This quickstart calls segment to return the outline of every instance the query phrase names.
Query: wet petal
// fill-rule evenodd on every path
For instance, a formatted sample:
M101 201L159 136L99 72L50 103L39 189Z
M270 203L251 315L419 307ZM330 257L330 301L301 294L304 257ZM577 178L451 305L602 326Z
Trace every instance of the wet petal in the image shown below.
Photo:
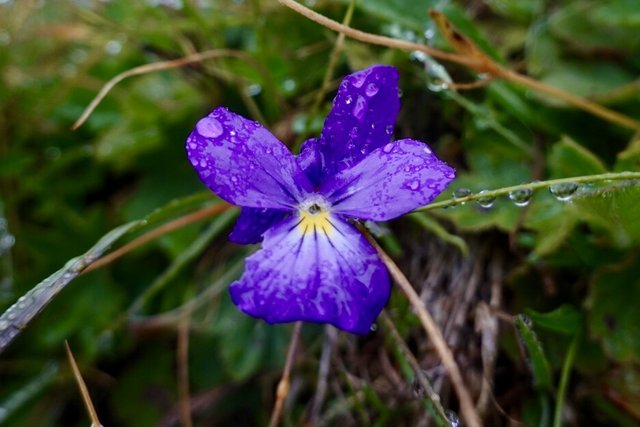
M333 204L332 210L337 213L352 217L377 221L389 220L427 204L440 194L455 177L455 170L438 159L426 144L415 140L405 139L388 144L374 151L354 167L343 171L324 183L319 191Z
M223 199L234 204L247 207L289 209L295 206L305 192L311 191L311 184L288 149L267 130L259 124L231 112L220 106L198 122L187 140L186 146L188 158L204 183L214 192Z
M260 242L265 231L275 224L283 219L287 214L287 212L272 209L250 208L243 207L240 214L232 231L229 236L229 240L235 243L242 244L252 244Z
M266 232L264 236L263 248L248 258L244 275L229 287L232 301L245 313L272 323L285 323L299 320L320 323L329 323L348 332L366 334L389 298L390 285L387 271L375 251L358 231L341 219L324 213L312 216L296 214L284 220Z
M321 176L321 162L318 150L318 138L311 138L313 139L306 140L301 147L299 155L296 158L299 165L314 186L318 186Z
M400 106L398 91L398 73L395 67L376 65L347 76L342 81L330 112L325 122L318 147L323 159L323 177L329 177L340 171L357 163L373 150L386 144L391 141L395 122Z

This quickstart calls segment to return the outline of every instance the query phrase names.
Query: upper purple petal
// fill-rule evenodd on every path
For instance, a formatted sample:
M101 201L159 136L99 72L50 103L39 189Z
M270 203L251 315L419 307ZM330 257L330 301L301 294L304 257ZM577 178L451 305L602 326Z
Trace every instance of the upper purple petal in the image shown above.
M427 204L445 189L455 176L455 170L437 158L426 144L414 140L406 139L390 143L375 150L354 167L344 170L323 184L319 190L332 204L332 211L344 215L361 219L380 221L392 219Z
M284 218L288 212L272 209L267 209L243 207L234 227L229 236L229 240L235 243L242 244L254 244L260 242L265 231Z
M187 140L186 146L188 158L204 183L221 198L231 203L245 207L270 208L289 210L295 207L305 194L312 190L312 185L286 146L279 141L267 130L259 124L229 111L223 107L219 107L198 122Z
M390 284L387 271L374 249L358 231L338 217L329 217L325 224L301 221L300 215L292 215L264 233L263 248L247 258L245 272L241 278L230 286L231 299L243 312L271 323L302 321L331 324L343 330L358 334L366 334L388 300L390 291Z
M318 150L322 159L322 177L326 178L357 163L372 151L390 142L400 105L398 90L398 72L393 66L375 65L347 76L342 81L318 142Z

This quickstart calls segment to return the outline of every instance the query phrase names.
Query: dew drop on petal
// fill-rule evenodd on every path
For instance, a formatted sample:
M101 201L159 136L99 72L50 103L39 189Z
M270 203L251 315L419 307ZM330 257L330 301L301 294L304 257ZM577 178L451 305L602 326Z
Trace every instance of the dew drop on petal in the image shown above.
M433 153L432 152L428 147L424 147L423 151L427 154L429 155Z
M198 122L196 126L198 133L204 137L215 138L219 136L223 133L223 127L221 123L217 120L213 118L209 117L205 117Z
M390 153L392 150L394 146L394 144L392 143L387 143L383 148L383 152L388 153Z
M385 129L385 133L388 135L392 135L394 128L394 126L392 125L387 125Z
M377 94L379 90L378 85L372 82L370 83L369 83L365 89L365 94L369 97L371 97Z
M571 200L571 199L578 189L578 184L574 182L568 182L564 183L560 183L549 186L549 190L553 196L554 195L557 200L562 201L567 201Z
M356 101L356 103L353 109L353 114L357 119L361 121L364 117L366 110L367 104L365 98L359 95Z
M413 181L409 183L409 188L412 190L418 190L420 187L420 182L416 180Z
M517 206L523 207L528 205L530 201L533 194L533 190L524 188L526 189L520 189L514 190L509 193L509 199Z
M345 104L350 105L353 101L353 97L350 95L348 95L345 99Z

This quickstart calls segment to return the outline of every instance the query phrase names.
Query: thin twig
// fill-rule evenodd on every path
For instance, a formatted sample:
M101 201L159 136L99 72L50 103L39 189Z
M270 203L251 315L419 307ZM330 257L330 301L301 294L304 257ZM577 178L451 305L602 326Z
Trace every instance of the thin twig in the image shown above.
M328 18L293 0L279 0L280 3L311 20L325 27L337 32L342 33L351 38L370 44L409 51L419 51L438 59L461 64L475 71L482 70L489 73L495 78L500 78L510 82L519 84L562 100L576 107L606 120L640 132L640 122L588 100L560 89L545 84L505 68L485 55L481 57L447 52L417 43L410 42L365 32L348 27Z
M443 51L421 44L373 34L369 33L346 26L328 18L293 0L279 0L280 3L311 20L325 27L337 32L342 33L349 37L366 43L404 50L411 51L421 51L433 57L467 66L471 68L480 65L479 61L469 58L465 56Z
M448 374L459 401L461 414L466 423L470 427L480 427L482 423L475 407L469 391L464 382L462 375L450 349L444 339L442 333L432 317L426 309L423 303L411 284L396 264L386 253L366 230L361 227L361 230L376 250L389 271L391 276L402 291L407 297L411 305L414 309L428 336L431 340Z
M71 129L76 130L84 123L98 105L111 90L113 87L126 78L134 76L162 70L177 68L190 64L199 62L210 59L222 57L236 57L245 59L249 56L244 52L228 49L215 49L186 56L182 58L142 65L128 70L117 75L107 82L101 89L74 124L72 125Z
M343 33L339 33L330 55L320 90L317 92L316 97L311 109L312 114L317 112L323 99L329 88L333 73L337 63L338 59L343 47L346 35ZM342 22L342 25L348 27L350 24L355 6L357 0L351 0Z
M332 325L327 325L325 328L325 338L319 362L318 375L316 390L312 404L310 419L311 425L316 425L320 417L320 414L325 397L328 384L328 378L330 370L331 355L337 338L337 331Z
M177 336L177 351L176 355L177 369L177 375L179 402L179 409L181 422L183 427L192 427L191 412L191 400L189 386L189 343L190 321L190 313L188 310L178 323Z
M83 401L86 408L89 416L92 423L92 427L101 427L102 425L99 420L87 388L76 362L69 345L65 339L65 346L67 355L75 378L82 396Z
M276 395L276 399L270 420L269 427L278 427L286 398L288 395L290 387L290 374L299 339L302 326L302 322L298 321L294 326L292 336L290 342L283 373L277 387Z
M156 238L182 227L220 213L232 207L225 203L218 203L218 204L199 210L164 224L148 233L143 235L103 257L97 260L93 263L83 270L83 274L108 264L140 246Z
M447 422L448 418L446 412L441 403L440 397L433 387L431 383L417 360L402 338L387 312L383 310L380 317L392 340L397 345L414 372L415 377L437 413L441 420Z

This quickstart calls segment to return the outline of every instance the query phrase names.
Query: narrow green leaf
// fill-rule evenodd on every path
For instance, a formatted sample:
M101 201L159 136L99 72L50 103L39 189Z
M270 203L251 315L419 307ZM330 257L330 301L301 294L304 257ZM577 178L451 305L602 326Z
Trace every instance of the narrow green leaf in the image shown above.
M536 335L532 327L530 319L526 316L522 314L515 317L515 321L516 329L527 352L534 382L534 387L539 390L548 389L551 384L551 371L541 344L538 340Z

